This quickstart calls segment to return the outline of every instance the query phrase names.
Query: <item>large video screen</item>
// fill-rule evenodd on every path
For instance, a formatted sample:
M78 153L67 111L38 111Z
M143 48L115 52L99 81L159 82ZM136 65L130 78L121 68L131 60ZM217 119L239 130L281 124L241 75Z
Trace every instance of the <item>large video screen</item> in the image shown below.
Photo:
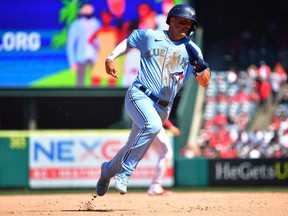
M105 60L118 43L124 39L135 29L145 29L149 28L158 29L167 28L165 21L167 12L171 7L180 1L166 0L92 0L88 1L70 0L54 0L46 1L24 0L15 0L11 1L1 1L0 14L0 88L69 88L73 87L86 88L103 88L126 87L130 85L137 73L139 54L139 50L132 50L114 61L120 75L118 80L108 76L105 71Z

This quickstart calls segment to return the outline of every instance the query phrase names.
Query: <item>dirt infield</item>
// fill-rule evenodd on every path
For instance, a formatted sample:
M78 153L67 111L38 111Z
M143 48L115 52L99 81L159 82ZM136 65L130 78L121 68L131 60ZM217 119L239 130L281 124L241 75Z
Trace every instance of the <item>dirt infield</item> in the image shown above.
M132 192L122 196L116 193L108 192L104 197L97 197L92 194L67 194L23 195L0 195L0 215L43 216L85 215L122 216L130 215L157 216L172 216L179 215L208 216L212 215L229 216L288 216L288 192L185 192L174 192L173 195L152 197L142 192Z

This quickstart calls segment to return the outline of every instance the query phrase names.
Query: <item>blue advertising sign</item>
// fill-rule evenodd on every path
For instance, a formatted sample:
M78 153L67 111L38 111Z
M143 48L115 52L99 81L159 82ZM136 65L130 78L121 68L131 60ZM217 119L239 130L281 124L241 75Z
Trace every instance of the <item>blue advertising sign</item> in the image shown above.
M56 88L77 87L91 88L128 87L137 74L138 61L139 55L138 51L132 50L124 56L117 59L115 63L121 76L117 80L106 75L104 61L114 48L135 29L162 28L165 23L166 9L170 9L175 2L171 0L137 0L133 1L121 0L92 0L88 1L72 0L56 0L46 1L17 0L13 1L2 1L0 9L0 88Z

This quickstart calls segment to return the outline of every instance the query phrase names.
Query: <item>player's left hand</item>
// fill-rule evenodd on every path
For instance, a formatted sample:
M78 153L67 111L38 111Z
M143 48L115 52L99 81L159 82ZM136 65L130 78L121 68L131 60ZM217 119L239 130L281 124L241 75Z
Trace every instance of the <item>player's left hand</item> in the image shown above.
M201 58L200 58L199 54L195 48L190 43L186 43L185 46L186 49L188 53L189 57L189 61L192 66L194 66L196 73L201 72L208 68L209 66L207 62L206 62Z

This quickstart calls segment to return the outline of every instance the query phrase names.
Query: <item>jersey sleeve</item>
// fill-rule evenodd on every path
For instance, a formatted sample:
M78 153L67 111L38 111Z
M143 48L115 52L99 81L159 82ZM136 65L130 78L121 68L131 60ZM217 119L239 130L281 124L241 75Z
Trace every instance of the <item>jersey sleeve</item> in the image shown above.
M146 30L143 30L137 29L133 31L128 38L128 43L130 47L139 49L140 50L141 50L141 46L142 47L146 32Z
M203 55L201 50L199 46L197 45L192 41L190 41L190 45L191 43L192 45L196 50L197 51L200 58L203 59Z

